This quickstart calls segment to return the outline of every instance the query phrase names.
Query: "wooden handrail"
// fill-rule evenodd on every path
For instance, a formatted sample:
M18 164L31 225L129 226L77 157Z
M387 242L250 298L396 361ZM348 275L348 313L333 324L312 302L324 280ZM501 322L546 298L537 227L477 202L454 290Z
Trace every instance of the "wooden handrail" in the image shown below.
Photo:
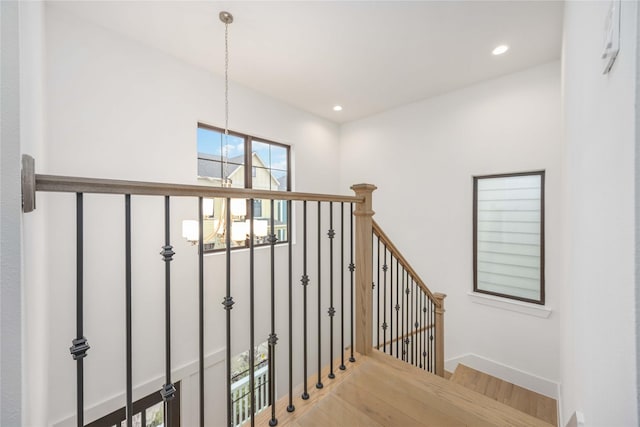
M413 335L418 334L426 330L431 329L435 327L435 324L431 324L424 326L416 330L405 334L399 337L391 338L393 339L389 340L382 344L377 345L375 348L378 349L387 345L389 345L397 341L402 340L403 340L408 337Z
M175 196L238 198L251 199L298 200L330 202L363 203L363 197L312 193L276 191L253 189L214 187L199 185L176 184L105 179L89 178L35 174L35 190L50 192L71 192L113 194L150 195Z
M428 288L417 273L398 249L397 247L384 232L374 219L373 224L373 229L374 233L387 248L390 252L400 263L403 267L412 277L423 291L438 308L442 308L442 303Z

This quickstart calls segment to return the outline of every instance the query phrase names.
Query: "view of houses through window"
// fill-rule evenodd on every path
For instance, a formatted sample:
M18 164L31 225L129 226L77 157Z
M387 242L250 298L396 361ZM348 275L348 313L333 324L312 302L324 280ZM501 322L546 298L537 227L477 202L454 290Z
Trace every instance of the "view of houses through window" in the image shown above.
M223 130L199 123L197 136L198 158L198 177L201 182L208 185L258 189L274 191L290 191L290 146L233 132L225 135ZM213 251L226 248L226 232L230 229L231 248L248 246L250 227L251 208L248 201L243 199L231 199L228 204L226 199L204 199L204 241L205 251ZM283 200L274 200L273 205L269 199L253 200L253 213L254 245L267 244L271 229L271 219L273 210L274 233L279 242L287 241L287 202ZM231 214L231 223L227 225L227 208Z
M233 423L234 427L242 425L245 421L249 419L251 414L251 405L250 403L251 393L249 373L249 351L247 350L233 357L231 361L231 396L233 419ZM254 348L254 391L255 401L254 412L258 413L269 405L269 372L268 343L265 341Z

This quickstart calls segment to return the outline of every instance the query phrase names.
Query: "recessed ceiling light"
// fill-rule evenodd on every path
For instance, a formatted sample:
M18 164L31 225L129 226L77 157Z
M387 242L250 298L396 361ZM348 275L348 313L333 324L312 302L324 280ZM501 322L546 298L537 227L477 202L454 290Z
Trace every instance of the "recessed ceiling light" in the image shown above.
M335 105L333 108L334 111L339 112L337 111L342 111L343 109L343 107L339 105Z
M509 50L509 46L507 45L499 45L493 49L492 54L498 56L496 55L501 55L508 51Z

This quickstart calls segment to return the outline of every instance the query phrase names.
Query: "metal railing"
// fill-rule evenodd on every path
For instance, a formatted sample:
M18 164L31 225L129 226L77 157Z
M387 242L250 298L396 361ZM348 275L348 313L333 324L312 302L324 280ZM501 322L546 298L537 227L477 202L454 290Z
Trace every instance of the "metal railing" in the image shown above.
M375 333L374 342L377 349L422 369L444 377L444 343L443 330L444 294L432 293L409 263L378 224L374 220L372 230L374 247L372 264L373 268L372 288L374 292L373 308L375 320Z
M126 271L122 285L125 295L125 349L127 426L132 427L133 377L133 290L137 284L132 279L132 239L136 226L131 217L131 211L139 196L155 196L163 198L164 242L160 253L164 271L164 341L165 383L159 391L163 397L169 427L175 388L172 377L171 265L175 251L171 240L172 202L176 197L197 198L199 231L198 250L198 372L199 426L205 426L204 326L205 300L203 198L223 198L229 207L232 198L248 200L248 295L243 304L249 311L233 313L234 294L240 293L232 284L231 220L230 209L226 209L224 265L218 275L225 288L222 304L225 314L225 327L208 333L225 333L226 375L218 380L227 397L225 420L206 421L216 425L237 426L244 422L255 425L257 412L270 406L268 425L276 425L276 357L286 357L288 372L279 376L288 380L278 388L286 401L286 412L295 412L293 388L294 366L303 382L300 398L307 401L314 389L320 389L348 367L345 358L354 363L356 353L367 355L376 347L391 348L394 343L396 356L400 351L397 343L433 332L434 340L424 338L420 348L435 340L428 353L434 356L427 362L422 350L422 362L435 365L434 372L440 375L443 371L442 298L432 294L382 231L372 220L373 214L371 196L376 187L366 184L353 185L354 196L272 191L45 175L36 175L32 158L23 158L23 212L35 210L36 192L59 192L75 194L76 290L76 332L70 351L76 363L76 418L78 427L84 426L84 360L89 354L89 341L84 335L83 323L89 314L84 312L84 280L85 250L84 223L84 204L93 202L94 198L84 198L85 194L114 194L122 196L124 248L122 255ZM256 301L254 199L267 200L271 205L270 215L271 233L266 238L271 250L260 252L260 256L268 257L269 283L268 300ZM255 349L257 321L269 326L268 345L268 366L256 368L254 351L249 351L249 373L243 380L233 383L231 376L231 344ZM288 238L284 249L275 252L277 237L274 233L273 201L286 200L287 231L293 230L293 210L297 206L302 230L296 249L300 252L296 269L302 274L294 279L293 238ZM383 245L390 260L377 261L376 268L396 264L396 282L384 272L382 281L374 304L374 263L373 238ZM249 342L238 343L232 333L232 322L246 327ZM276 326L276 289L287 293L285 305L277 307L279 313L286 313ZM386 333L385 319L398 304L403 311L396 310L395 332ZM411 351L420 366L419 347L415 345L401 349L406 361ZM312 360L317 362L317 379L313 388L308 385ZM288 349L277 352L278 334L287 335ZM256 307L258 303L267 305L266 318L257 318ZM293 323L302 329L302 342L294 342ZM301 285L300 300L294 301L294 281ZM401 300L398 292L407 288L414 293ZM276 286L276 265L284 279ZM317 259L311 261L308 248L315 248ZM315 315L316 330L311 331L310 318ZM427 312L420 321L414 319L426 307ZM401 313L406 322L398 329ZM309 304L310 294L316 297L315 304ZM322 371L324 364L329 364L329 373ZM390 295L395 282L395 299ZM206 309L220 309L218 303ZM409 314L410 306L416 310Z

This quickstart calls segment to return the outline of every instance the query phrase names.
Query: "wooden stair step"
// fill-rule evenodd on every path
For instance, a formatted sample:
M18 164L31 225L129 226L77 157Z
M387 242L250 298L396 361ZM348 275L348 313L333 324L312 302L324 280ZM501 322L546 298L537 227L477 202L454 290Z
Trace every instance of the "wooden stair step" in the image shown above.
M300 388L295 393L294 403L296 410L292 413L286 413L287 397L279 399L276 405L277 410L278 426L303 427L329 426L334 427L410 427L414 426L451 427L471 426L476 427L549 427L548 423L502 404L495 400L472 391L461 385L444 379L377 351L373 351L369 356L356 355L357 362L348 364L347 371L336 371L336 379L325 379L323 389L309 388L310 397L307 401L300 398ZM256 416L256 426L268 426L270 411L268 409ZM317 377L312 375L308 384L314 384Z
M474 369L459 363L450 379L451 382L461 385L475 392L483 395L532 416L540 419L552 425L557 426L557 404L556 400Z

